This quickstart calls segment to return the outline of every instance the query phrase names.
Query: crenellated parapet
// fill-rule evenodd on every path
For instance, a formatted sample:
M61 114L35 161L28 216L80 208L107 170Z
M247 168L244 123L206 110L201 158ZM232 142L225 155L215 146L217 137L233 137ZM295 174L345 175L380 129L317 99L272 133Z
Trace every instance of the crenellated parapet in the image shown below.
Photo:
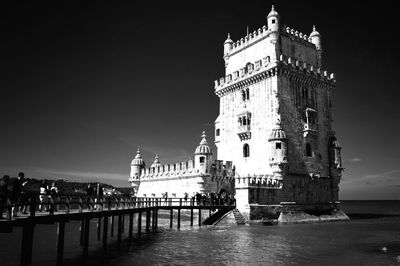
M193 159L188 161L177 163L161 165L156 167L149 167L141 169L140 181L158 179L173 179L179 177L184 178L188 178L201 175L207 175L213 177L233 177L235 173L234 167L231 161L226 161L224 165L223 160L215 160L215 163L212 164L207 174L200 173L199 169L195 167Z
M291 28L287 26L283 26L282 28L281 26L281 34L285 35L289 37L308 46L310 46L314 47L314 45L312 42L311 38L307 35L297 30Z
M266 78L277 75L279 73L285 73L285 71L290 71L294 73L298 72L304 77L312 78L320 81L330 83L336 81L334 73L329 73L321 68L281 54L277 62L271 62L270 57L268 56L254 62L249 63L244 67L230 73L225 76L215 81L215 93L220 97L225 94L252 84Z
M265 25L260 28L257 29L245 36L232 43L232 47L228 55L232 55L264 39L268 37L270 31L268 30L266 25Z
M282 189L283 187L283 180L279 178L277 178L273 175L255 175L251 176L239 177L240 176L235 177L235 188L238 189L256 188L269 189Z
M141 180L152 179L159 179L172 178L182 176L190 176L198 174L199 170L195 169L193 160L188 160L188 161L177 163L161 165L154 167L143 168L141 172L140 178Z

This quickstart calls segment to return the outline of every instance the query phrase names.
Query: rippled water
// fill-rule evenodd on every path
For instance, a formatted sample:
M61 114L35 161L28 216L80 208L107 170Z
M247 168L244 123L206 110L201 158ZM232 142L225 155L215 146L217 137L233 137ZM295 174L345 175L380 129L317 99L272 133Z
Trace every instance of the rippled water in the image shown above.
M112 240L108 253L104 254L101 249L101 242L96 240L95 223L91 225L90 254L86 260L81 257L81 248L78 241L78 223L69 223L66 228L66 265L323 265L400 265L396 258L400 255L400 216L393 216L369 219L356 219L346 222L268 226L259 225L223 227L190 227L187 221L183 222L181 230L169 229L169 220L160 220L161 226L158 231L137 236L131 241L126 240L119 244L115 242L116 236ZM56 226L43 225L36 228L33 261L33 265L53 265L55 260L55 246ZM341 208L350 213L369 213L400 214L400 202L344 202ZM5 242L5 234L0 234L0 265L19 265L19 260L20 232L15 231ZM9 249L14 243L16 248ZM386 252L382 250L383 246L387 248Z

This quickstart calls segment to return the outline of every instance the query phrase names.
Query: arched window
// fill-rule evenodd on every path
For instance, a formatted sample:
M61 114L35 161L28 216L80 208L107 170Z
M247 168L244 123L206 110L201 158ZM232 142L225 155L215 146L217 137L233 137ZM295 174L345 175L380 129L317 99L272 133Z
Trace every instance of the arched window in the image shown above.
M247 88L246 91L246 100L249 100L249 88Z
M243 147L243 157L249 157L250 155L250 149L248 144L244 144Z
M306 156L308 157L312 157L312 149L310 143L306 143Z
M204 163L205 159L206 158L202 156L202 157L199 158L199 161L200 163Z

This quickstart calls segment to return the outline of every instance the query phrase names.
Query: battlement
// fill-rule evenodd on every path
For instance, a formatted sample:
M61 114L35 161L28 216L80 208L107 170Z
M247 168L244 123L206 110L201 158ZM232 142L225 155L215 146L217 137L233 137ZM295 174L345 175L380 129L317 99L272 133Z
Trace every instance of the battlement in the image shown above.
M272 62L269 56L255 62L247 64L246 66L223 77L214 81L215 83L215 93L217 94L223 90L228 88L238 83L260 75L267 73L268 76L275 75L278 71L271 71L281 66L285 66L291 68L292 70L299 71L311 77L319 79L323 81L330 82L335 82L335 77L334 73L328 73L327 71L315 66L287 56L280 55L278 60L276 62Z
M162 165L155 167L148 167L141 170L140 180L159 179L172 179L178 177L188 177L188 178L200 175L204 175L195 167L194 161L191 159L184 162L169 164ZM205 175L218 176L229 176L234 175L234 168L231 161L226 161L224 165L222 160L215 160L215 161Z
M252 175L254 176L239 177L239 176L235 177L235 188L239 189L242 188L247 188L252 187L256 188L273 189L282 189L283 187L283 183L282 179L279 179L272 175Z
M229 55L231 55L245 48L250 45L255 43L267 37L270 31L271 30L268 30L266 25L265 25L255 30L244 37L241 38L232 44L232 48L229 53Z
M289 36L298 41L308 45L315 45L311 42L311 38L307 35L300 32L285 25L282 27L281 28L281 33L285 34Z
M227 55L232 55L249 46L268 37L271 32L272 32L270 28L269 30L266 25L265 25L243 37L232 43L232 48ZM283 26L280 30L280 34L285 34L304 44L314 46L309 36L287 26Z
M198 173L198 170L195 169L193 160L188 160L188 161L177 163L162 165L160 165L156 167L151 167L143 168L141 171L140 179L161 179L185 175L194 175Z

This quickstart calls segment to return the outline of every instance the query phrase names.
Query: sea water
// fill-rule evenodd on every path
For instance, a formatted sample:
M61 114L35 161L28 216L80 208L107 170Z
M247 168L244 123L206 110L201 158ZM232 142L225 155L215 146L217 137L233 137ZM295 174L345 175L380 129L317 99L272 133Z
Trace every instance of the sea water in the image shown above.
M240 226L190 226L187 218L181 222L181 228L176 230L176 219L173 228L169 229L169 219L160 219L158 231L135 235L132 241L127 240L127 228L125 228L124 239L119 245L116 241L116 236L109 238L108 252L104 253L101 247L101 241L97 241L95 220L91 224L89 258L82 258L82 249L79 245L79 222L71 222L66 225L65 252L65 265L400 265L400 201L342 201L341 209L355 218L350 221L310 224L299 224L268 226L262 225ZM33 265L54 265L56 253L56 225L37 225L35 229L33 256ZM0 234L0 265L19 265L19 258L22 234L20 229L15 229L12 234Z

